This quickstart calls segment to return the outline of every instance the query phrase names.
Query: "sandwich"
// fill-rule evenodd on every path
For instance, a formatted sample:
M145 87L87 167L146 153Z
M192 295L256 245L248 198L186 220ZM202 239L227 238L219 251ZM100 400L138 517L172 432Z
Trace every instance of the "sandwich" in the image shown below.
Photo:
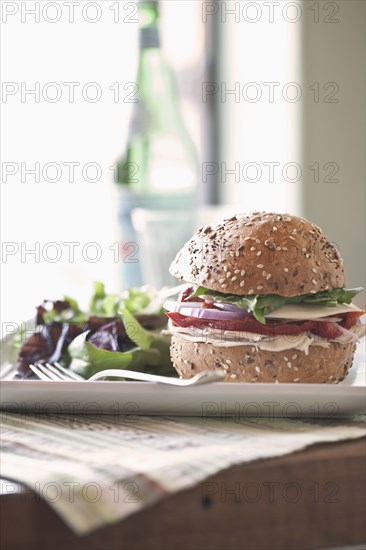
M365 325L359 321L364 312L351 302L362 288L346 289L343 262L337 249L319 227L303 218L287 214L254 212L250 214L238 214L216 224L201 227L176 256L170 267L171 274L188 285L177 301L165 302L171 336L171 356L174 367L182 378L189 378L204 370L225 369L227 382L318 383L337 383L345 378L351 366L357 342L365 333Z

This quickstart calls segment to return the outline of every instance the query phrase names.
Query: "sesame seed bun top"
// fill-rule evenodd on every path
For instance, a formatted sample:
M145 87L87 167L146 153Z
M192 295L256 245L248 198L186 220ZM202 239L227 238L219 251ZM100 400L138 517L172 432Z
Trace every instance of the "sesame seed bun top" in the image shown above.
M343 263L337 250L320 228L305 219L291 215L261 212L254 212L250 214L238 214L211 226L202 226L184 246L171 264L170 273L178 279L224 293L241 295L260 294L276 294L284 296L293 296L309 294L327 290L331 288L341 288L345 285Z

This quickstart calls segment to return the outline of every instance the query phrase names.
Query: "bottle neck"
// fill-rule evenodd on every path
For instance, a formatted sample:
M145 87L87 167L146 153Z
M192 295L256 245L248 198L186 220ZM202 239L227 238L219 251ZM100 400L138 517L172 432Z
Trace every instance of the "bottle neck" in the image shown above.
M158 29L156 26L148 26L150 27L141 28L139 32L139 42L140 50L150 48L160 48L160 41Z

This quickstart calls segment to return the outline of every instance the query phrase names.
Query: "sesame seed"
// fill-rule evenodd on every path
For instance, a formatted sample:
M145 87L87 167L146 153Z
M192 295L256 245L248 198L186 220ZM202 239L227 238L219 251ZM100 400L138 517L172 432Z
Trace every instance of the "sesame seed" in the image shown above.
M291 234L289 237L289 239L294 240L296 240L295 237L294 238Z
M318 291L314 290L310 290L311 295L312 294L314 294Z
M223 266L225 267L223 268L226 273L227 270L227 266Z
M297 358L297 354L293 354L295 355L292 355L292 359L295 360Z
M250 249L251 251L255 251L256 249L253 245Z
M246 282L242 281L240 283L240 287L243 287L245 283Z
M244 269L242 270L241 271L240 273L242 277L243 276L245 275L245 270Z
M237 280L237 277L235 276L231 278L231 282L233 282Z
M255 242L258 244L260 244L260 240L259 239L255 239Z
M240 254L239 251L236 251L235 256L238 257L239 257Z
M277 231L277 227L275 226L274 225L272 229L274 230L272 231Z
M230 377L234 379L235 379L237 375L235 374L231 374Z
M288 359L286 356L285 357L284 355L284 359L287 363Z
M284 273L285 271L287 273L289 270L286 266L284 269Z
M317 281L314 279L312 279L312 284L315 285L317 284Z
M294 381L294 382L298 382L301 380L299 378L295 378Z
M256 255L259 256L261 256L262 252L260 251L258 251Z
M240 272L240 270L238 269L234 271L235 274L239 274Z
M299 370L298 367L294 366L294 371L298 371Z
M226 277L229 277L227 278L231 277L232 273L231 272L227 272Z
M292 366L291 362L287 362L287 366L288 368L292 368Z
M270 279L272 275L271 274L267 274L266 277L267 281L268 280Z
M317 270L314 268L312 268L313 273L317 273Z
M261 373L260 369L257 365L255 368L255 370L256 372Z
M251 289L248 291L248 295L250 295L254 293L253 289Z
M281 247L279 245L277 248L276 246L276 251L281 251Z
M257 268L261 269L265 266L263 264L257 264Z
M266 277L266 271L263 271L262 273L262 277Z
M305 256L307 259L310 258L310 254L307 253Z
M222 288L226 288L228 286L226 284L222 284L221 286Z
M230 365L231 363L232 365L232 361L229 359L225 360L226 363Z
M222 278L218 280L220 281L219 282L220 284L225 282L225 280L226 279Z
M306 252L306 248L304 246L302 249L302 252Z

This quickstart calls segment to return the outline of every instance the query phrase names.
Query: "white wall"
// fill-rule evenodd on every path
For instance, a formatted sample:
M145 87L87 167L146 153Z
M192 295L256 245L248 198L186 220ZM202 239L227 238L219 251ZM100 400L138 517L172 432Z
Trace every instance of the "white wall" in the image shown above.
M110 168L120 151L126 136L128 118L131 106L121 100L116 103L109 87L118 80L123 85L134 80L136 61L136 24L121 21L115 24L111 10L102 8L100 20L92 24L81 13L82 3L76 11L73 24L64 5L60 1L61 19L54 24L47 22L58 14L51 10L36 21L34 15L20 12L20 6L34 7L35 2L18 2L19 12L9 16L2 25L2 71L3 91L11 91L13 82L15 93L2 96L2 217L1 221L3 246L2 269L2 322L20 321L33 315L34 307L45 299L56 299L67 293L85 302L91 293L94 280L103 279L111 290L118 286L118 266L109 247L118 240L117 201ZM32 168L39 162L41 169L49 162L58 164L63 172L58 182L48 181L56 176L56 171L51 169L37 182L33 174L25 174L22 182L21 167ZM91 102L83 97L82 90L92 98L94 89L84 87L89 82L96 82L103 95L98 102ZM95 177L92 167L84 178L81 168L91 162L99 165L101 172L100 179L94 183L87 181ZM83 249L89 242L97 242L103 256L96 262L91 261L97 249ZM74 102L70 101L67 87L63 82L76 82ZM81 165L75 168L75 180L70 177L65 162L77 162ZM22 96L20 91L37 87L41 90L39 99L30 94ZM15 162L17 173L6 176L6 163ZM63 255L57 262L51 262L58 250L46 245L55 242ZM66 242L78 242L73 262ZM50 100L59 88L63 95L55 103ZM20 254L39 246L40 254ZM96 15L91 8L85 15L92 20ZM46 87L49 82L55 82L58 88Z
M123 152L132 105L127 98L134 89L127 83L135 83L138 56L137 41L139 15L136 11L137 2L106 0L95 2L84 0L73 3L57 2L1 2L2 28L2 156L2 208L1 225L3 242L1 304L2 322L19 322L34 315L35 307L45 299L57 299L68 293L86 305L95 280L103 280L110 291L118 291L122 284L119 264L116 260L116 244L120 239L118 221L118 195L110 167ZM201 60L204 44L200 6L194 1L182 1L162 3L162 42L168 59L181 72L192 70ZM184 100L185 120L198 145L200 136L200 116L189 97ZM87 181L96 176L92 168L83 177L82 168L86 163L96 163L100 168L100 176L96 182ZM42 169L49 163L57 163L62 171L58 181L49 181L58 175L52 167L42 176ZM34 168L37 162L40 166L40 182L30 172L22 177L22 170ZM65 163L78 162L73 182ZM92 102L96 88L86 86L94 81L102 95L98 101ZM75 82L75 100L70 100L69 89L65 82ZM91 242L97 243L101 256L96 263L92 261L97 251L96 247L84 248ZM30 94L21 93L39 86L39 99ZM73 260L70 246L64 243L77 243ZM117 88L110 89L117 81L119 85L119 98L115 96ZM61 96L57 101L52 100L60 89ZM183 34L190 27L189 38ZM51 261L61 253L59 261ZM70 4L75 4L72 15ZM57 86L48 86L53 81Z
M288 22L297 18L296 11L283 11L282 6L277 7L272 13L267 2L255 2L250 9L244 9L248 2L224 2L221 12L216 15L220 20L223 39L220 86L223 92L219 105L223 130L221 162L225 163L221 170L222 197L245 211L256 209L298 213L301 189L300 128L301 100L295 101L300 88L300 40L301 22ZM225 176L225 168L234 169L235 165L241 170L236 179L234 174ZM236 96L224 92L235 88L240 93ZM224 12L231 10L236 10L235 15Z
M237 162L241 169L248 163L258 162L262 169L262 178L256 183L249 183L240 173L240 181L236 182L234 174L222 179L222 197L241 210L248 211L255 209L287 211L303 215L320 225L339 248L345 262L348 286L365 286L365 38L365 2L356 0L339 0L335 2L282 2L270 13L267 2L224 2L221 11L216 14L224 36L224 46L221 59L221 82L232 90L237 82L242 93L236 103L233 94L222 98L219 104L222 128L221 141L221 159L231 170ZM292 183L285 181L281 168L288 162L296 162L301 168L301 179ZM263 97L255 103L250 101L249 92L254 93L255 88L246 89L245 84L255 82ZM263 167L264 162L278 162L274 183L269 182L269 168ZM268 87L265 82L277 83L272 101L268 98ZM292 102L296 85L301 94L298 101ZM362 306L366 300L364 294L358 300ZM289 171L287 179L295 178L294 172ZM293 81L295 88L285 86ZM319 167L319 183L315 173ZM254 178L253 170L247 179ZM332 178L333 169L338 171ZM225 12L234 10L234 15Z
M320 91L319 101L315 103L313 90L306 96L303 112L303 161L306 168L318 161L320 170L318 184L314 180L314 170L306 170L302 197L304 214L320 225L338 246L345 263L347 282L349 286L365 286L365 253L366 245L365 208L366 204L365 187L365 3L357 0L342 0L334 3L340 10L330 17L338 22L324 23L324 13L330 14L330 10L320 12L320 21L316 25L310 16L304 18L302 44L302 62L304 87L319 81ZM365 292L359 304L365 304ZM337 174L327 178L335 169ZM330 82L328 88L324 91L323 86ZM325 169L326 163L333 163Z

